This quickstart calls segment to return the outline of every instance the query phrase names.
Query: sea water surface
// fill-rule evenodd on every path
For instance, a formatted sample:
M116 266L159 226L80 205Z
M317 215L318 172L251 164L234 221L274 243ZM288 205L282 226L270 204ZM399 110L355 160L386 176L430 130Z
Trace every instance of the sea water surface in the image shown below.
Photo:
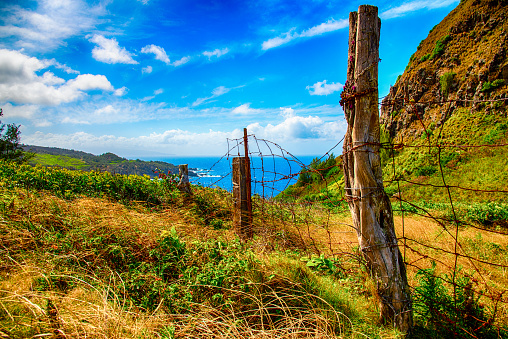
M310 156L305 156L288 157L270 156L265 156L261 157L257 156L250 157L251 164L252 194L258 194L267 198L275 196L290 185L296 183L300 172L311 163L313 159L320 156ZM177 166L181 164L188 164L190 170L194 171L198 176L188 178L192 184L198 184L205 187L217 187L231 191L232 189L232 157L158 157L142 158L142 160L164 161Z

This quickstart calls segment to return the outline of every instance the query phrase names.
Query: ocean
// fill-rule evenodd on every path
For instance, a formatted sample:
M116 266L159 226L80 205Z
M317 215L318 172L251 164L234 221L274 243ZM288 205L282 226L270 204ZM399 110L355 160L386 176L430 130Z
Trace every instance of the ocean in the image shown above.
M251 161L252 193L261 195L266 198L274 197L290 185L296 183L300 172L305 166L309 165L316 156L302 156L285 158L278 156L252 156ZM219 187L232 192L232 157L154 157L149 158L140 158L143 160L163 161L175 165L188 164L189 169L197 173L199 177L189 177L191 184L198 184L205 187Z

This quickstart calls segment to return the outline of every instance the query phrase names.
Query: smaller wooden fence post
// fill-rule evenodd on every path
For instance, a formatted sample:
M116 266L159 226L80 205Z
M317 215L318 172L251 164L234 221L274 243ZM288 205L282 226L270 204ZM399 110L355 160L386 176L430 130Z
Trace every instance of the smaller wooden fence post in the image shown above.
M247 240L253 238L252 221L251 186L250 161L248 156L247 135L246 128L244 131L245 157L233 157L232 176L233 186L234 210L233 217L233 224L236 234L243 240Z
M190 189L190 184L188 174L188 164L182 164L184 165L179 165L179 169L180 181L177 185L177 187L180 191L188 194L192 194L191 187Z

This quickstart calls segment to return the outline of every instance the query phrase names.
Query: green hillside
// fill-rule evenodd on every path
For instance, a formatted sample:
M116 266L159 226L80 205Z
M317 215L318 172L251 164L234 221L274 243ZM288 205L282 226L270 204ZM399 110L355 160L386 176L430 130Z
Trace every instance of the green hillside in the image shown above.
M47 147L28 145L24 145L24 150L34 153L34 157L29 160L32 165L39 164L45 166L57 166L62 168L83 170L87 171L91 170L108 171L112 173L130 175L134 174L139 175L157 176L154 172L157 168L161 172L166 173L169 171L174 174L178 174L178 166L168 163L160 161L155 161L129 160L108 152L100 155L96 155L80 151L70 150L52 147ZM196 172L189 170L189 176L197 176Z

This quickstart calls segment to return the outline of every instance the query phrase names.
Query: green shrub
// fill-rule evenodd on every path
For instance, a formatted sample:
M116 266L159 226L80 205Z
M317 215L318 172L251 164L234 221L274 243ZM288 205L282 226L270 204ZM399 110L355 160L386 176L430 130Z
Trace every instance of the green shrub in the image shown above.
M431 165L427 165L419 167L418 167L415 172L416 175L419 176L429 176L437 172L437 170L435 166Z
M488 92L493 91L493 90L503 86L505 83L503 79L497 79L492 82L486 81L482 86L481 92Z
M435 46L430 56L430 59L432 59L436 58L440 56L444 53L447 42L449 42L451 39L450 35L446 35L446 36L442 38L437 41Z
M429 59L430 58L430 54L427 54L423 56L420 58L421 63L422 62L423 62Z
M489 131L484 137L484 142L488 144L494 144L500 140L504 137L506 137L508 130L508 124L506 123L497 123L494 128Z
M452 72L448 72L443 74L440 78L441 91L445 99L448 95L453 83L454 78L456 74L457 73Z
M491 225L497 222L504 221L504 222L508 221L508 205L492 202L483 204L477 203L473 204L467 209L465 217L468 220L477 222L483 225Z
M434 261L431 268L419 270L416 275L420 285L415 288L413 296L414 316L416 325L415 337L438 338L453 338L457 337L470 338L494 338L503 337L507 334L506 329L499 329L491 325L493 319L488 316L485 308L479 302L480 296L475 296L470 278L460 274L460 271L456 272L456 277L452 280L452 274L439 276L435 273L436 265ZM451 284L454 279L456 288Z

